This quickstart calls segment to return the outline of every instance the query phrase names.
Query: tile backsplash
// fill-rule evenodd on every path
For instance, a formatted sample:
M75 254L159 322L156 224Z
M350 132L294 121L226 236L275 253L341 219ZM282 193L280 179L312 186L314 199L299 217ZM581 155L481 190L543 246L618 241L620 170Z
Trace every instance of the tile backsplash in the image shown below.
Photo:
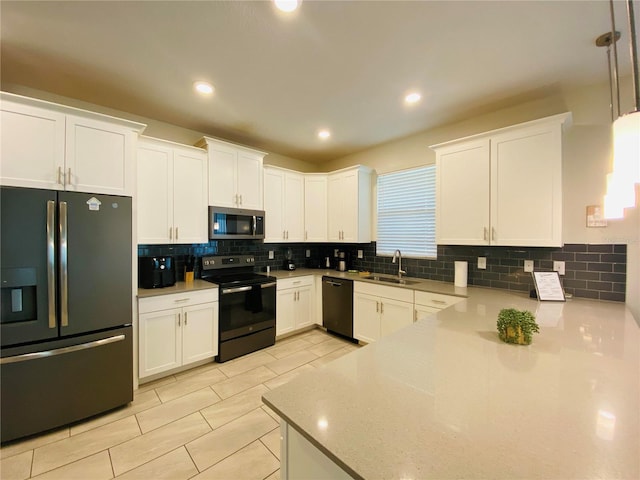
M533 260L535 271L552 271L554 261L565 261L565 274L561 279L565 291L577 297L625 302L627 246L622 244L593 245L589 244L567 244L561 248L531 247L438 246L438 258L434 260L409 258L403 258L403 268L409 276L448 282L454 282L454 261L468 261L468 284L472 285L527 292L534 288L531 274L524 272L524 260ZM328 256L332 261L336 250L347 251L350 268L380 273L396 274L398 264L392 264L390 256L376 256L376 242L368 244L270 244L249 240L230 240L226 241L212 241L206 244L190 245L138 245L138 255L174 255L176 264L178 280L183 280L184 257L191 255L198 257L205 255L249 254L256 256L256 270L263 271L268 264L272 270L280 270L289 250L296 265L311 267L324 264L324 258ZM484 271L477 268L477 257L487 257L487 267ZM363 259L357 259L357 250L363 250ZM274 251L274 259L268 259L269 251ZM199 278L199 266L197 262L195 275Z

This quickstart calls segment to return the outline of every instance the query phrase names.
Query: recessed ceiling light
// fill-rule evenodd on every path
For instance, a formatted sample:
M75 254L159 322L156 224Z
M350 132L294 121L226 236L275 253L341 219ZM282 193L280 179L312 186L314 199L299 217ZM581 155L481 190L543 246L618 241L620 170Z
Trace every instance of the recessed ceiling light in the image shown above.
M212 85L209 83L201 81L194 83L194 89L198 92L202 94L208 95L213 93L214 89Z
M417 103L421 98L420 94L416 92L414 92L405 96L405 102L409 104Z
M325 129L318 131L318 137L321 139L328 139L331 135L330 131Z
M273 0L276 7L281 11L289 13L295 11L300 5L302 0Z

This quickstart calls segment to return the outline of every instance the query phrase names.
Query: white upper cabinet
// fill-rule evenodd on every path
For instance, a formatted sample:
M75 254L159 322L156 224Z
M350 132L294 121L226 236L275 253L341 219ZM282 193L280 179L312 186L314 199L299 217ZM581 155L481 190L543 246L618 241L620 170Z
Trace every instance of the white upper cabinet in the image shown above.
M432 146L436 153L437 175L437 243L444 245L557 246L562 246L562 126L570 121L570 112L438 145Z
M138 144L138 168L137 183L138 229L137 236L139 244L204 243L208 242L207 221L207 152L201 149L147 137L141 137Z
M264 166L264 208L267 219L265 223L265 242L300 242L304 240L304 176L299 173L275 167Z
M357 166L330 173L328 177L327 197L328 201L328 240L333 242L356 243L367 243L371 241L371 169L361 166Z
M205 137L197 143L198 147L207 147L209 162L209 205L227 207L259 210L263 210L263 159L266 153L211 138Z
M305 241L310 242L327 242L328 223L327 188L328 180L326 174L304 174L304 203Z
M146 125L2 92L1 98L2 122L2 160L0 168L0 184L5 185L119 195L132 196L134 188L134 164L137 134L143 130Z

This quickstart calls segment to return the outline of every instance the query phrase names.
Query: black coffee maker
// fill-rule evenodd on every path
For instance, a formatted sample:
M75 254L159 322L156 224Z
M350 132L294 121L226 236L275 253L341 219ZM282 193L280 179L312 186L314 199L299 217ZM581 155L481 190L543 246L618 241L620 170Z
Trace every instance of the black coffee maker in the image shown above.
M139 257L139 286L142 288L160 288L174 285L176 281L175 267L173 257L168 256L162 257Z
M294 264L293 257L293 253L291 248L287 248L285 255L285 258L283 262L283 269L285 270L292 271L296 269L295 262Z

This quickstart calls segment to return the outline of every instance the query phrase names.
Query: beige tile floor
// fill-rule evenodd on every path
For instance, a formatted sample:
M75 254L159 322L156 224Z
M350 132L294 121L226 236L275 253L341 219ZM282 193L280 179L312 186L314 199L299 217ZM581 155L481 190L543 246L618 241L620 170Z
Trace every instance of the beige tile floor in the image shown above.
M134 401L126 407L45 434L6 444L0 448L0 476L1 480L36 479L83 479L90 480L113 479L279 479L279 418L260 401L262 394L287 382L299 374L319 367L359 347L326 333L321 329L314 329L276 342L274 346L222 364L212 363L141 386L135 393Z

